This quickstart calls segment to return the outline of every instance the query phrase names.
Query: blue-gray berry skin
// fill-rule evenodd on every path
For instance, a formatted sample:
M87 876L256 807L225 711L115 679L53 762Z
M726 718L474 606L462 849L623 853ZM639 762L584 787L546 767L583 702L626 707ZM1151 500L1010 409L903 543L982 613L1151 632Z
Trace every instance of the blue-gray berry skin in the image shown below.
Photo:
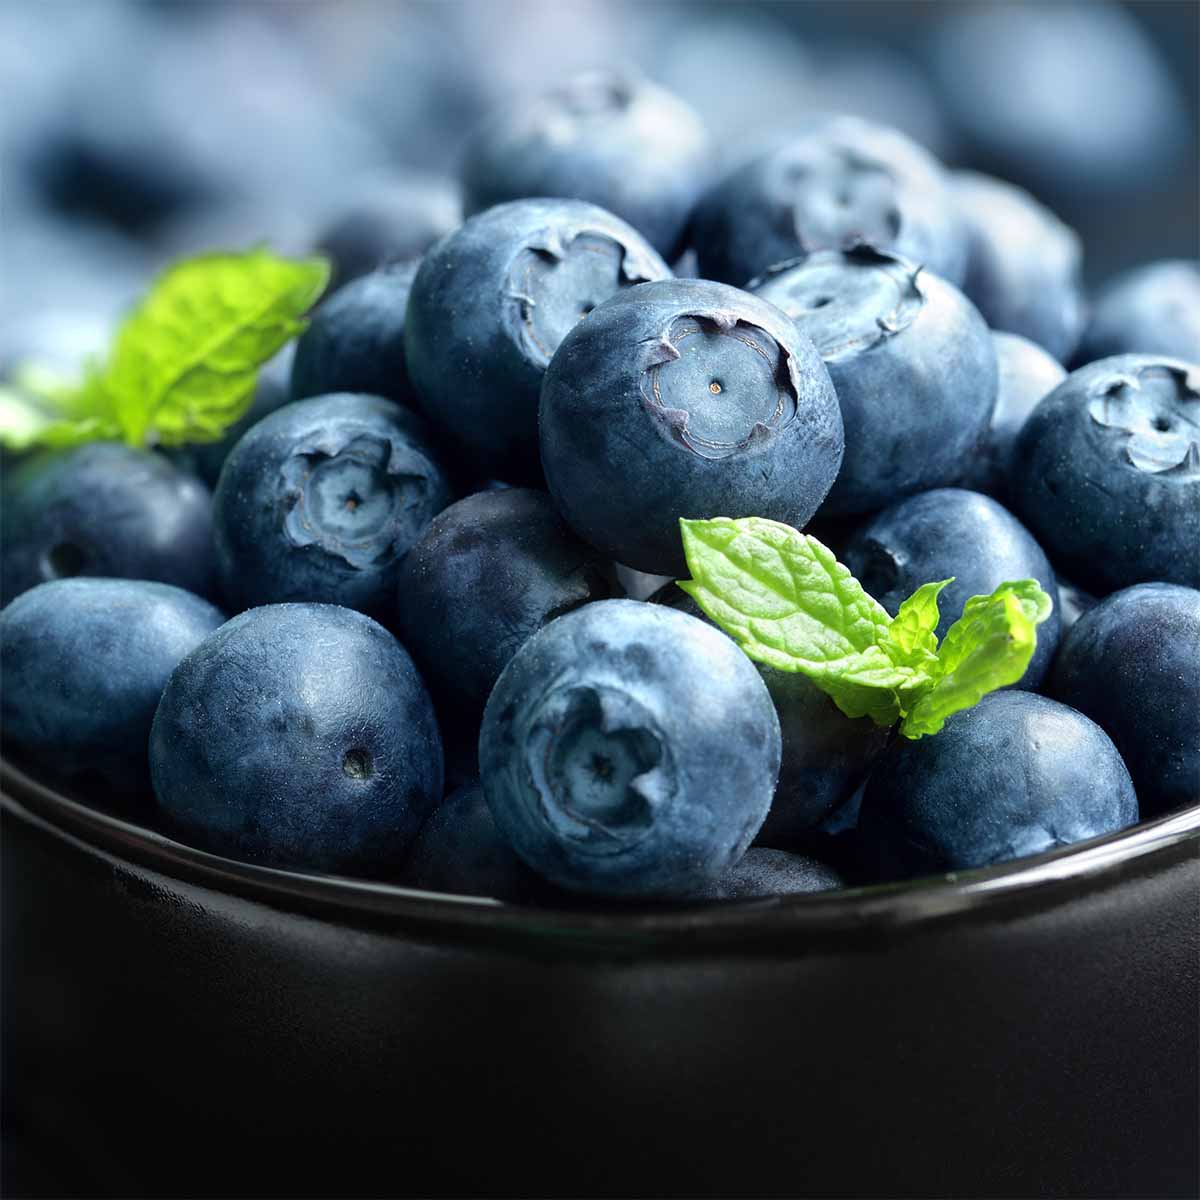
M913 741L899 736L877 762L867 782L855 837L884 878L898 878L987 866L1038 853L1125 828L1138 820L1138 802L1130 775L1110 738L1097 724L1070 707L1029 691L991 692L976 705L951 716L940 733Z
M835 890L844 886L843 879L834 868L812 857L769 848L752 847L739 862L691 896L695 899L727 900L757 898L782 895L809 894Z
M820 512L827 517L870 513L908 494L958 481L965 461L983 443L998 393L996 356L989 330L975 307L952 284L899 257L863 246L847 251L828 251L778 265L750 286L753 293L785 310L801 333L812 340L828 368L838 398L845 427L845 456L840 472Z
M905 257L957 285L963 280L967 261L967 238L946 175L934 158L899 131L853 117L837 116L814 119L789 141L733 171L705 194L694 212L691 237L703 276L742 286L782 261L863 242Z
M1013 458L1015 442L1022 426L1039 402L1066 378L1067 372L1058 361L1038 345L1016 334L993 332L992 336L998 368L998 384L996 404L984 442L969 462L962 485L989 494L1004 503L1008 502L1014 466Z
M1167 260L1146 265L1124 273L1109 282L1097 297L1075 358L1076 364L1085 364L1099 359L1125 354L1159 355L1200 363L1200 262L1193 260Z
M511 902L527 900L534 877L500 834L479 781L473 781L460 787L445 797L424 822L408 856L401 878L406 885L427 890L456 894L484 896Z
M286 604L260 607L235 617L188 655L171 677L155 715L150 741L151 770L158 803L172 829L186 841L227 856L283 867L394 876L413 837L442 794L442 750L431 701L406 650L376 622L353 610L325 604Z
M842 421L829 375L812 345L777 308L745 292L706 280L671 280L642 285L614 296L567 335L551 363L543 385L540 416L542 460L549 489L567 521L579 535L618 562L648 573L681 576L685 569L678 519L760 515L803 528L825 497L843 459Z
M434 176L406 174L402 177L378 179L355 191L353 202L334 215L317 238L317 249L330 257L332 264L331 292L362 276L390 264L416 261L430 245L456 228L462 222L462 204L457 186L452 181Z
M1164 581L1200 588L1200 365L1143 354L1104 359L1075 371L1037 406L1020 431L1014 455L1013 497L1015 510L1067 578L1099 596L1139 582Z
M1200 803L1200 591L1167 583L1145 583L1116 592L1082 615L1065 637L1046 688L1051 696L1080 710L1106 730L1122 754L1136 785L1142 817L1152 817L1183 805Z
M625 599L591 603L550 623L526 642L503 672L487 704L479 744L481 777L491 810L504 837L535 873L568 890L612 897L686 895L725 872L741 858L765 819L779 771L781 734L770 695L750 660L726 637L703 622L665 607Z
M432 691L445 721L456 716L473 723L476 730L488 697L502 670L527 638L552 619L588 602L611 597L618 592L610 562L570 530L546 493L532 489L514 488L477 493L457 502L435 517L406 557L398 579L397 631Z
M793 849L809 831L824 823L865 778L875 757L884 749L889 734L868 719L851 719L845 716L828 696L804 675L754 664L767 687L779 718L782 746L779 778L770 810L756 840L756 844L783 850ZM672 582L666 585L650 599L712 624L695 600Z
M968 266L961 290L972 300L992 329L1023 336L1040 346L1060 362L1067 362L1077 345L1085 321L1081 274L1082 248L1078 235L1025 190L990 176L964 171L952 175L954 191L968 234Z
M410 378L422 410L482 472L513 483L538 483L542 477L538 454L538 400L545 370L564 336L592 310L615 293L640 282L670 277L670 269L640 234L623 221L595 205L568 199L532 199L503 204L477 215L430 250L422 260L410 293L404 345Z
M1059 641L1061 624L1057 581L1046 555L1028 530L1000 504L985 495L963 489L932 490L899 502L868 521L849 542L841 559L868 592L894 617L903 601L925 583L950 578L954 580L939 595L940 619L935 633L942 640L971 596L988 595L1004 582L1033 578L1051 598L1053 606L1050 616L1037 627L1037 648L1018 687L1036 689L1047 672Z
M423 422L416 414L380 397L339 393L293 402L254 426L235 447L222 470L214 501L216 548L224 595L233 609L290 601L328 602L391 618L401 560L432 518L453 498Z
M467 213L476 213L503 202L530 197L566 197L594 203L628 222L668 261L682 252L689 215L703 188L709 183L715 162L710 139L698 116L679 97L634 73L596 70L580 74L546 93L518 101L484 125L467 147L462 175Z
M308 327L296 344L290 386L293 400L341 392L374 394L411 407L416 405L407 370L404 348L404 330L409 294L417 266L415 262L382 267L351 281L328 298L314 313Z
M5 751L29 763L35 770L89 802L136 813L151 796L147 746L153 716L169 676L181 660L224 622L224 615L204 599L171 585L139 580L87 578L53 580L22 593L0 613L0 717Z
M1062 635L1066 634L1083 615L1099 603L1096 597L1058 576Z
M198 478L177 468L161 455L116 443L96 442L68 450L48 451L31 457L5 473L0 519L0 593L5 603L38 583L78 575L152 580L172 584L201 595L211 595L215 582L211 492Z

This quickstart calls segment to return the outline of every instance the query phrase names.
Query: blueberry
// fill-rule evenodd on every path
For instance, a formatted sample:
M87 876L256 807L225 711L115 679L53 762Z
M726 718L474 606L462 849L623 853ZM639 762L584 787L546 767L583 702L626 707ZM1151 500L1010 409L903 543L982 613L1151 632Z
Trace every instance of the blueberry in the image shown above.
M1048 693L1096 721L1110 735L1123 757L1136 785L1142 817L1152 817L1182 805L1200 803L1200 591L1167 583L1145 583L1116 592L1082 615L1064 640L1048 683Z
M762 664L755 664L772 698L780 724L782 748L779 778L770 810L757 838L757 844L779 849L792 849L805 833L827 819L864 780L872 762L887 744L887 732L867 719L848 719L825 693L802 674L778 670ZM696 602L672 582L655 595L652 599L712 624Z
M98 441L68 450L43 452L19 464L4 481L0 529L2 592L4 603L40 582L76 575L142 579L170 583L204 596L213 590L215 572L212 539L212 503L209 488L156 453Z
M845 426L846 458L821 511L825 517L873 512L907 494L958 481L964 459L983 441L998 391L996 357L988 328L973 305L954 287L901 258L863 246L846 252L830 251L780 264L750 286L754 293L785 310L803 335L812 339L830 371Z
M981 867L1039 853L1128 827L1138 820L1138 803L1128 771L1111 740L1100 727L1074 709L1028 691L1004 691L987 694L976 706L951 715L941 733L915 741L898 737L878 761L866 785L856 836L885 879Z
M609 598L616 590L609 562L570 531L546 493L526 488L479 492L452 505L435 517L405 559L398 581L398 632L432 690L446 725L452 716L473 726L476 735L487 698L505 666L527 638L552 619L593 600Z
M972 172L959 172L952 176L954 191L967 230L969 254L963 291L975 304L991 328L1031 339L1061 362L1068 361L1079 340L1084 318L1081 271L1082 249L1078 235L1025 191L1004 181Z
M1002 174L1043 191L1094 206L1101 195L1144 190L1174 167L1188 137L1188 118L1183 99L1159 53L1133 12L1117 4L1077 2L1058 4L971 4L947 8L934 23L933 68L945 109L975 159L989 163Z
M1059 568L1076 583L1100 596L1135 583L1159 580L1200 587L1200 367L1182 361L1146 355L1127 355L1101 360L1076 371L1041 402L1023 426L1016 442L1013 506Z
M355 190L354 199L328 223L317 239L317 248L332 258L333 270L330 287L336 289L382 266L416 260L435 242L462 223L462 203L455 184L435 176L407 174L402 177L371 181Z
M401 560L434 515L449 503L452 495L418 416L386 400L368 395L334 394L288 404L251 428L237 444L224 465L213 503L217 556L225 596L234 609L291 600L326 601L390 617Z
M526 900L529 889L528 870L499 833L479 781L472 781L446 796L424 822L409 854L403 873L403 880L407 885L432 891L485 896L507 901Z
M290 401L288 375L293 356L290 346L260 371L251 405L242 417L229 426L221 438L216 442L188 444L163 450L167 457L183 470L191 472L203 480L208 487L215 488L224 462L237 442L250 427Z
M831 867L811 857L768 848L754 847L736 864L695 893L690 898L720 900L758 898L779 895L814 893L834 890L844 886L841 876Z
M378 269L353 280L330 297L316 310L306 331L297 342L291 377L291 398L299 399L339 392L355 392L376 395L414 407L416 402L408 376L404 346L405 315L417 263L405 263Z
M150 796L147 743L155 710L171 672L207 635L222 625L225 616L205 600L174 586L140 580L81 578L55 580L26 590L0 613L0 705L6 753L16 752L38 770L89 800L133 812Z
M410 377L424 413L474 458L480 470L512 482L538 482L537 407L543 375L560 342L570 329L612 294L638 282L669 277L665 263L631 227L600 208L575 200L535 199L504 204L474 217L428 252L413 282L406 323L405 348Z
M840 249L860 240L913 260L955 284L963 279L967 257L966 234L941 167L926 151L894 129L850 117L828 117L810 122L797 137L734 171L704 194L693 216L692 238L704 276L741 286L779 262L821 250Z
M1103 358L1129 353L1159 355L1200 363L1200 262L1185 260L1168 260L1147 265L1125 273L1110 281L1097 298L1076 356L1079 366Z
M476 213L502 202L532 197L565 197L592 202L628 222L666 259L681 253L689 214L711 173L713 157L708 136L698 116L674 94L630 72L588 71L543 94L521 100L483 126L468 146L462 170L467 212Z
M381 627L362 614L330 604L286 604L261 607L235 617L188 654L171 677L155 715L150 740L150 759L155 795L173 830L190 842L217 853L277 866L374 874L393 873L442 790L442 750L431 701L407 652Z
M751 661L726 637L700 621L665 607L625 599L591 603L550 623L526 642L504 671L489 700L480 737L480 777L500 832L534 872L569 890L609 896L683 895L720 875L740 859L766 817L778 773L780 756L779 726L769 695Z
M1037 628L1037 648L1018 687L1036 689L1048 670L1060 637L1059 597L1056 578L1043 550L1020 522L998 503L985 495L961 489L938 489L905 499L869 520L846 546L842 559L863 586L894 617L903 601L924 583L954 577L939 597L940 619L935 633L940 640L961 614L965 603L972 596L989 594L1006 581L1034 578L1050 596L1054 606L1049 618Z
M991 494L1002 502L1008 502L1015 465L1013 461L1014 446L1021 427L1040 401L1066 378L1067 372L1058 361L1038 345L1015 334L992 332L998 371L998 383L996 404L984 443L968 464L963 482L964 486Z
M619 562L644 572L678 575L685 569L678 519L760 515L803 527L825 496L842 460L842 424L829 375L812 345L777 308L745 292L704 280L669 280L639 286L613 297L567 335L546 372L540 411L542 457L549 489L567 520L579 535Z

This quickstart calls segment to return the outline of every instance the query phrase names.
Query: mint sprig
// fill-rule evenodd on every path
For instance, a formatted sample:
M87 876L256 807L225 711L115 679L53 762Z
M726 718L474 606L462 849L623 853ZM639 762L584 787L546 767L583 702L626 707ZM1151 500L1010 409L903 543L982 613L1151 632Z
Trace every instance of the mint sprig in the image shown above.
M163 271L139 305L122 321L106 362L88 364L79 380L66 381L35 367L20 370L10 386L0 389L0 443L17 451L37 446L69 446L92 440L122 439L132 445L175 444L217 441L251 404L259 367L305 327L304 315L320 296L329 280L329 262L320 258L290 260L260 248L241 253L211 253L182 261Z
M881 727L900 723L900 732L913 740L940 731L947 717L978 702L984 694L1020 680L1036 647L1036 626L1050 615L1051 599L1034 580L1006 581L989 596L972 597L940 645L934 631L939 621L938 596L951 579L923 584L891 618L824 544L786 525L761 518L680 520L685 555L692 578L678 584L752 658L776 669L804 673L850 717L868 716Z

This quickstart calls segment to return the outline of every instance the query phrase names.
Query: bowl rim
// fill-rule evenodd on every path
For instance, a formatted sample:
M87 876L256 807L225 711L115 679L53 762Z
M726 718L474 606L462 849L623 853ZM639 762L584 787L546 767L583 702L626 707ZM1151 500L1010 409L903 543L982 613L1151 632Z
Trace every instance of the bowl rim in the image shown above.
M993 913L1008 902L1043 904L1082 886L1106 887L1123 875L1193 855L1200 860L1200 803L1107 835L991 867L818 893L729 900L626 905L598 908L547 908L506 903L492 898L425 891L395 883L287 870L231 859L199 849L66 797L0 756L0 809L88 853L126 862L190 884L328 918L339 915L442 934L508 936L536 943L569 941L620 946L626 951L642 946L720 942L741 944L764 939L870 934L975 913Z

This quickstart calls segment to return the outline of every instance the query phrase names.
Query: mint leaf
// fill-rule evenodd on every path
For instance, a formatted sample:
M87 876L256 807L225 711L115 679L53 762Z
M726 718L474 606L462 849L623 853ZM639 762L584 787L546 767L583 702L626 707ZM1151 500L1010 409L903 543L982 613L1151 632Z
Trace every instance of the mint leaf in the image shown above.
M938 600L940 592L953 581L953 577L941 581L924 584L901 604L896 616L886 631L886 640L893 657L914 665L927 666L936 656L938 641L934 631L940 619Z
M965 603L962 616L948 631L937 656L936 675L907 713L901 726L901 734L912 739L939 732L948 716L977 703L985 694L1018 681L1024 673L1036 647L1036 626L1049 616L1053 603L1035 580L1023 580L1002 584L989 596L974 596Z
M71 378L51 368L29 363L19 365L13 373L11 386L0 386L0 443L10 450L23 451L34 447L65 448L91 441L120 437L120 431L102 388L95 367L89 367L81 379Z
M786 525L760 518L718 518L707 521L680 520L682 536L691 579L679 584L721 628L733 638L751 658L781 670L802 672L824 690L848 717L870 716L877 724L890 725L901 716L896 690L916 683L917 671L893 660L881 643L881 632L892 623L889 615L819 541Z
M974 704L988 692L1019 680L1036 646L1036 626L1051 613L1051 601L1034 580L1006 582L989 596L972 597L940 646L935 631L939 621L938 596L953 579L925 583L903 602L894 621L820 541L777 522L759 518L680 520L683 545L692 578L678 584L752 659L780 670L803 673L831 697L847 717L868 716L884 727L902 719L901 732L912 739L940 731L948 715Z
M286 260L260 248L243 253L215 253L187 260L167 269L118 331L113 354L102 380L125 438L134 445L152 441L169 444L217 440L251 403L258 368L306 326L302 318L329 282L329 265L324 259Z
M107 365L89 364L80 380L71 380L39 366L25 366L15 374L11 386L0 388L0 444L18 451L37 445L55 447L124 437L132 445L217 441L251 404L258 368L307 325L303 317L329 282L329 263L323 259L288 260L256 248L244 253L214 253L182 261L165 271L119 330Z

